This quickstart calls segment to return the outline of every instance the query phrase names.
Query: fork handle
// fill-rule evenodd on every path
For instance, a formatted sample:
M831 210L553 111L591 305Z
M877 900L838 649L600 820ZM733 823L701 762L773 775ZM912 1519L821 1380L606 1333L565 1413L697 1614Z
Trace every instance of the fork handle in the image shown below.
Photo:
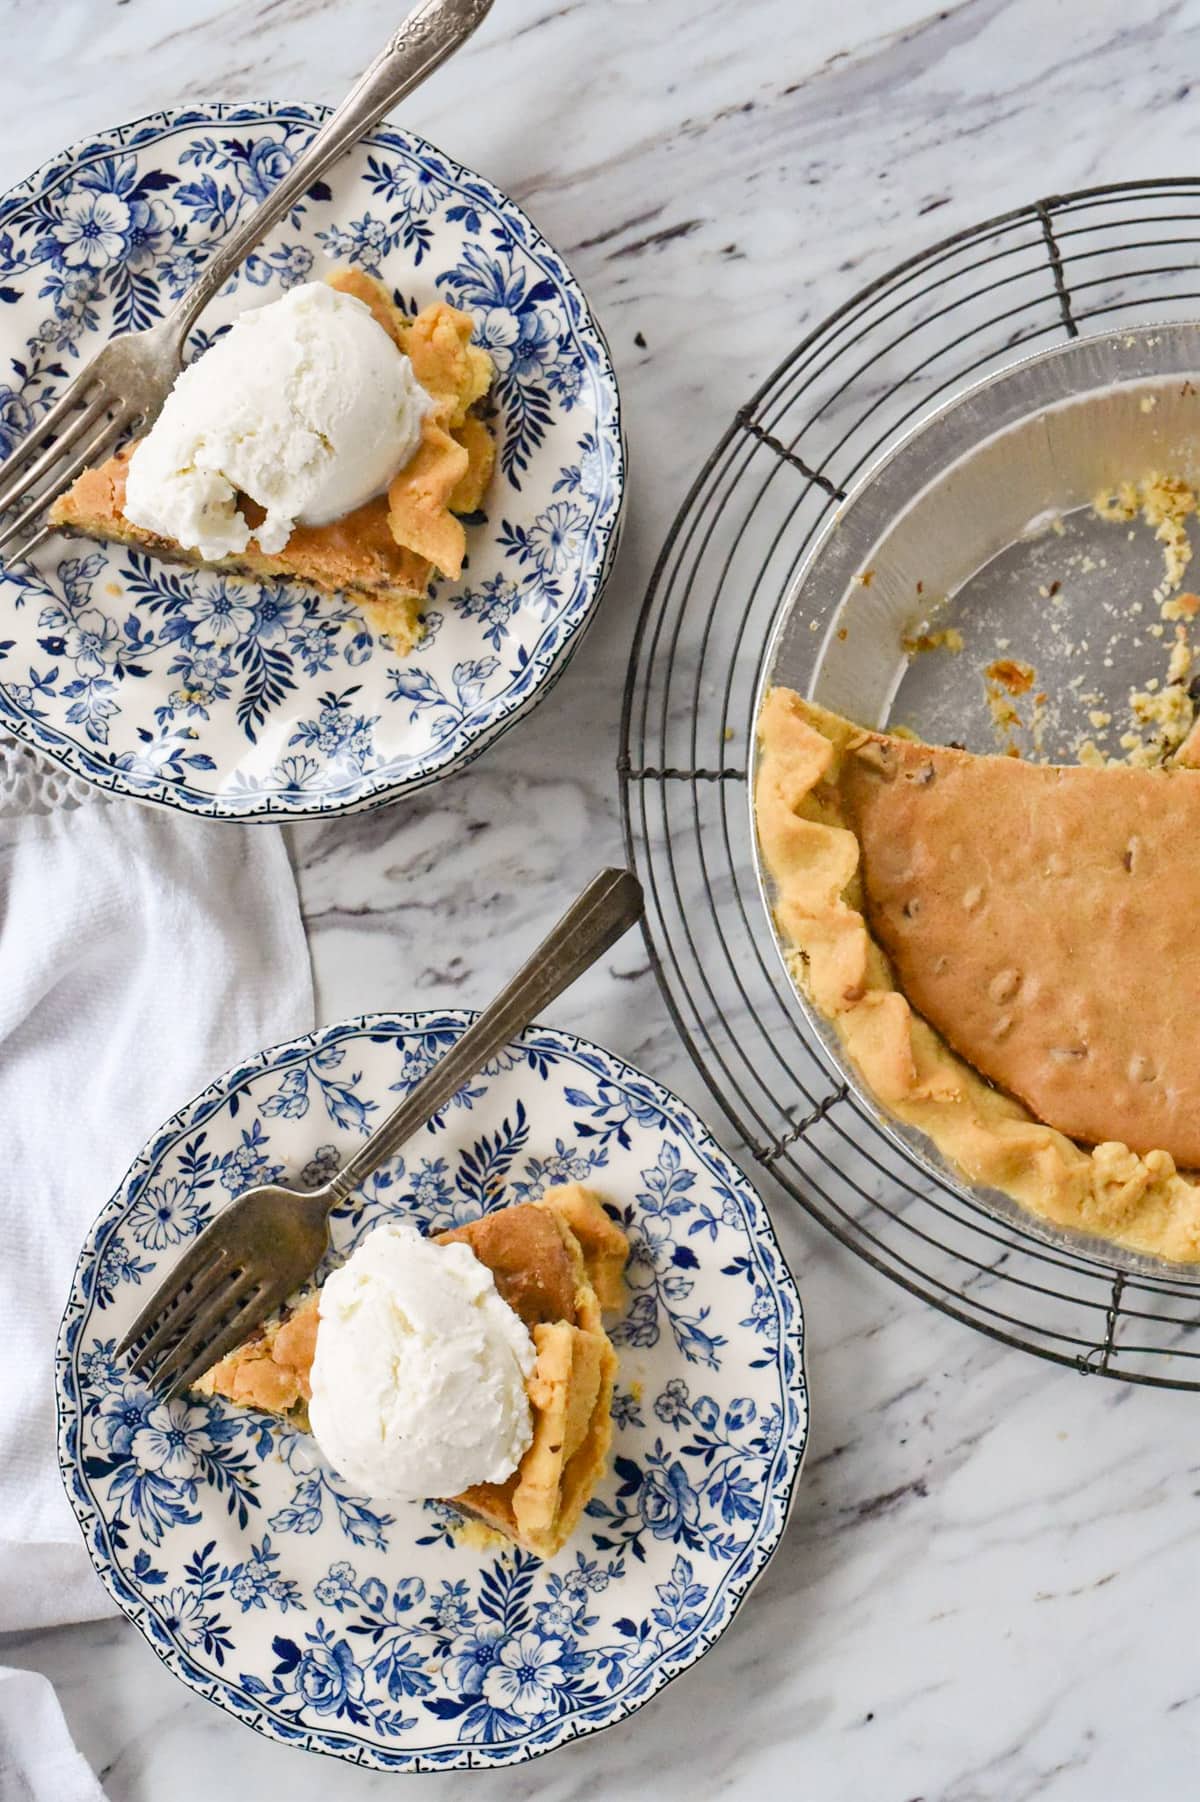
M642 890L635 876L627 870L607 869L594 878L519 972L318 1195L330 1209L342 1201L451 1100L460 1088L526 1027L551 1002L615 943L643 912Z
M421 0L280 182L256 208L242 219L222 242L196 282L167 318L180 349L196 318L243 260L343 152L351 147L414 88L418 86L471 35L489 12L493 0Z

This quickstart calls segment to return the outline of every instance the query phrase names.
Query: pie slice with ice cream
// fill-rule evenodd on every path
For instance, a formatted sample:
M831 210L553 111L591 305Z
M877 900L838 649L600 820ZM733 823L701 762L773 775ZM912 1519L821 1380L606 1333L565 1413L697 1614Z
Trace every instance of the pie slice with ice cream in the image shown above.
M466 550L463 517L479 509L492 472L496 445L485 403L495 373L490 355L473 341L470 316L439 301L410 318L395 305L381 282L363 272L345 268L246 315L182 374L150 434L82 473L51 509L49 521L59 529L132 546L169 561L182 561L252 580L295 579L346 597L404 654L419 641L421 611L435 573L458 579ZM293 500L316 487L312 516L276 518L289 491ZM397 436L390 439L376 388L394 384ZM233 387L251 391L213 398L222 369ZM290 394L303 378L305 394Z
M336 1468L372 1494L439 1495L541 1558L551 1557L571 1535L604 1470L611 1441L611 1404L617 1361L602 1315L622 1309L628 1242L595 1193L576 1183L551 1189L539 1200L498 1209L428 1241L406 1228L377 1227L320 1290L298 1301L205 1374L198 1389L286 1419L302 1431L312 1430ZM440 1486L481 1468L489 1472L449 1493Z

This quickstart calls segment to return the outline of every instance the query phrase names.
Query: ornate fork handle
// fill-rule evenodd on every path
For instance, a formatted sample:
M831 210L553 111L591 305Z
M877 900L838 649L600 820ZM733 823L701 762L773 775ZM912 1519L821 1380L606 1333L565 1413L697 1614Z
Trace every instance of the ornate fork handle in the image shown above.
M234 270L345 150L353 146L399 101L423 81L472 34L489 11L493 0L421 0L276 187L255 209L238 222L213 255L196 282L171 312L167 321L180 351L192 324Z
M523 967L442 1058L323 1188L306 1198L310 1205L329 1210L347 1197L453 1098L459 1088L505 1047L633 925L643 911L643 898L638 880L626 869L609 869L600 873L586 888Z

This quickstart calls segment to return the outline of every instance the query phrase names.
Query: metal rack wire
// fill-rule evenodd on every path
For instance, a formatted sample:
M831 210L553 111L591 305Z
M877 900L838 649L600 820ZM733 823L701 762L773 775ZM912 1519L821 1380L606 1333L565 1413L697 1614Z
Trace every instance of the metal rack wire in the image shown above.
M1001 1340L1085 1372L1167 1387L1200 1388L1200 1277L1061 1250L937 1181L896 1143L847 1089L809 1031L778 957L756 884L747 791L754 697L772 624L813 537L859 475L930 409L1022 353L1130 320L1184 320L1200 315L1200 179L1184 178L1106 186L1056 196L1000 216L934 245L861 290L803 340L732 421L699 473L662 550L640 616L625 692L619 772L628 853L646 888L646 939L665 999L695 1063L747 1147L748 1157L868 1263L946 1312Z

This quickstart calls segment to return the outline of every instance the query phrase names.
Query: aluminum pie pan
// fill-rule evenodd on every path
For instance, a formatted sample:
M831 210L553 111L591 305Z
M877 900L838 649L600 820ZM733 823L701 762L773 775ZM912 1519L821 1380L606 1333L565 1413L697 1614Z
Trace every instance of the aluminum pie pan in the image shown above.
M1015 361L925 417L865 473L813 543L776 615L755 697L755 719L767 690L780 683L869 728L905 725L931 743L957 742L979 752L999 749L983 674L998 655L1031 663L1048 698L1036 748L1028 730L1015 735L1021 750L1073 763L1094 712L1121 721L1131 689L1164 677L1170 633L1157 636L1154 591L1164 577L1162 548L1145 527L1122 527L1094 516L1093 498L1123 482L1166 472L1200 486L1200 323L1172 323L1097 334ZM773 916L773 888L752 829L757 878L780 958L810 1036L863 1112L902 1150L929 1184L1066 1254L1116 1271L1200 1287L1200 1267L1143 1254L1089 1233L1045 1220L999 1190L971 1184L926 1135L884 1110L843 1051L835 1030L794 984ZM962 649L912 657L902 641L925 621L961 632Z

